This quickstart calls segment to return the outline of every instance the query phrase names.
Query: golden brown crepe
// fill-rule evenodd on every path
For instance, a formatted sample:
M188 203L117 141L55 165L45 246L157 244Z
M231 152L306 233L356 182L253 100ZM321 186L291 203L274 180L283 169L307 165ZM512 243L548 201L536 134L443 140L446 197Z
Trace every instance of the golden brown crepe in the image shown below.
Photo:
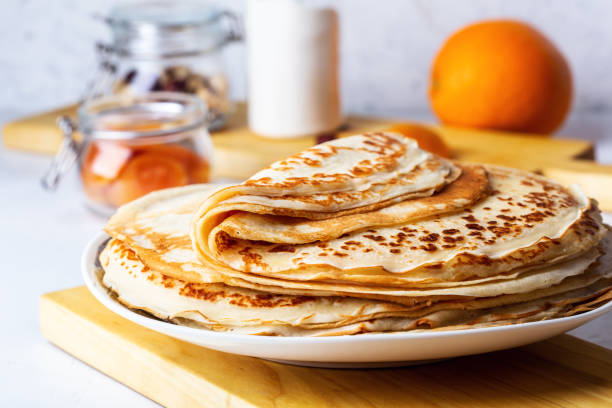
M551 318L589 310L608 300L611 287L611 237L600 216L596 203L587 199L576 187L567 188L537 175L502 167L452 163L419 149L415 142L396 134L378 133L349 137L319 145L270 166L240 185L225 187L201 185L159 191L125 205L110 219L105 229L113 238L100 256L104 271L103 282L128 306L180 324L252 334L316 336L440 328L467 328Z
M204 202L194 217L192 238L200 260L226 276L261 285L276 286L298 290L315 290L390 296L407 296L406 288L498 277L516 270L556 262L576 256L597 245L605 233L598 209L576 188L568 189L542 177L516 170L491 166L486 167L486 183L488 194L484 193L484 170L480 167L464 166L462 175L439 193L429 197L409 199L372 210L368 206L363 212L326 219L309 219L287 215L288 207L279 216L273 200L264 205L268 188L262 188L258 200L254 200L260 176L254 176L255 184L250 181L218 191ZM322 180L333 179L340 171L333 168L317 168ZM451 199L456 188L462 190L460 205ZM290 178L294 181L301 167L294 163ZM301 163L303 173L312 174L310 163ZM288 206L290 196L284 196L283 206ZM379 177L374 169L369 175L374 178ZM342 164L348 168L356 164L351 162ZM278 174L275 182L284 186ZM332 187L320 186L322 192Z
M611 251L584 274L566 279L549 287L524 295L504 295L463 302L449 301L418 307L410 307L394 303L338 296L303 296L276 294L229 286L222 283L191 283L169 277L149 268L121 241L112 239L101 254L100 259L105 271L103 283L117 294L119 301L132 308L145 311L159 318L197 327L220 331L254 334L315 336L362 333L376 331L409 330L428 328L466 328L472 325L506 324L515 319L530 321L589 310L605 300L612 285L612 260ZM612 238L611 233L606 240L606 246L610 249Z

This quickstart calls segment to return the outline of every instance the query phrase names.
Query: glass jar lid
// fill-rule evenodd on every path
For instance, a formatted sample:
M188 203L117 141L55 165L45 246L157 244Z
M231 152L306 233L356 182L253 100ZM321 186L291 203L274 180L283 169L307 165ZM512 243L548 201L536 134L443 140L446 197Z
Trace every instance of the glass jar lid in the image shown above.
M209 3L186 1L165 2L152 0L145 0L114 7L106 20L113 32L113 50L119 54L140 57L170 57L204 53L215 50L228 42L241 39L242 35L238 18L230 12L221 10Z
M78 111L80 131L92 139L111 140L130 140L135 143L140 139L150 142L152 138L165 137L180 137L185 132L205 125L208 119L208 111L203 101L194 95L172 92L154 92L143 95L119 94L90 100L83 104Z

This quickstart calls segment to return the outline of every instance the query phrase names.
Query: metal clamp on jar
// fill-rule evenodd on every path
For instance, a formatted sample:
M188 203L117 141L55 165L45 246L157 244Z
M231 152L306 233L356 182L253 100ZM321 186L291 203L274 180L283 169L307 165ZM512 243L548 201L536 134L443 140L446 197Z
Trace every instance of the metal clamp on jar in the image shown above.
M213 155L212 143L206 127L210 119L202 100L192 95L164 92L157 92L142 96L116 95L89 101L80 107L77 125L66 117L59 118L58 123L64 132L64 142L42 182L46 189L55 190L62 177L78 162L80 177L87 204L96 211L107 215L112 213L118 206L156 190L209 181Z
M221 127L231 109L228 79L226 75L221 50L228 44L242 39L242 32L239 20L234 14L199 3L186 1L172 2L143 1L114 7L104 20L110 27L113 41L109 44L98 44L97 49L100 62L100 71L87 92L86 99L92 99L102 95L126 93L141 94L156 91L169 91L195 94L205 102L214 118L210 125L212 129Z

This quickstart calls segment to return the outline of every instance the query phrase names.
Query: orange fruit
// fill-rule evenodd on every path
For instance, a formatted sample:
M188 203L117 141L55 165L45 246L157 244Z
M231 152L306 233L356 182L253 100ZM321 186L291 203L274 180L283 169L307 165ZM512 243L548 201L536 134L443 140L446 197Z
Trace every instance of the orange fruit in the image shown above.
M558 128L567 114L572 98L572 82L570 70L564 57L548 39L534 28L522 22L506 20L484 21L465 27L449 37L435 58L431 73L429 95L433 111L444 124L460 126L547 134Z
M443 157L450 158L451 154L450 150L441 138L437 133L424 126L408 123L399 123L390 127L387 131L401 134L405 136L416 140L420 148Z

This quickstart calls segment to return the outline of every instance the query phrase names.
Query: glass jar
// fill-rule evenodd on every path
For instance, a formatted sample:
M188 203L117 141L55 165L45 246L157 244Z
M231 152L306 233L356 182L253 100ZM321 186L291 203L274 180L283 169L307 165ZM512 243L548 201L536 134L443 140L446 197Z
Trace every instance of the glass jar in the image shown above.
M116 95L89 101L81 106L78 113L78 124L63 116L57 121L64 132L64 142L42 182L45 189L54 190L62 178L77 161L82 185L87 204L99 213L110 214L119 206L155 190L209 181L213 155L212 142L206 129L207 113L204 103L196 96L178 93L156 92L144 96Z
M231 109L228 78L225 72L222 51L225 45L242 38L239 20L234 14L197 2L182 1L174 2L143 1L116 6L104 20L111 28L112 38L111 44L98 44L97 49L100 62L100 71L87 92L85 99L97 98L102 95L128 93L134 95L157 91L167 91L191 93L203 99L214 118L210 125L213 129L221 127Z

